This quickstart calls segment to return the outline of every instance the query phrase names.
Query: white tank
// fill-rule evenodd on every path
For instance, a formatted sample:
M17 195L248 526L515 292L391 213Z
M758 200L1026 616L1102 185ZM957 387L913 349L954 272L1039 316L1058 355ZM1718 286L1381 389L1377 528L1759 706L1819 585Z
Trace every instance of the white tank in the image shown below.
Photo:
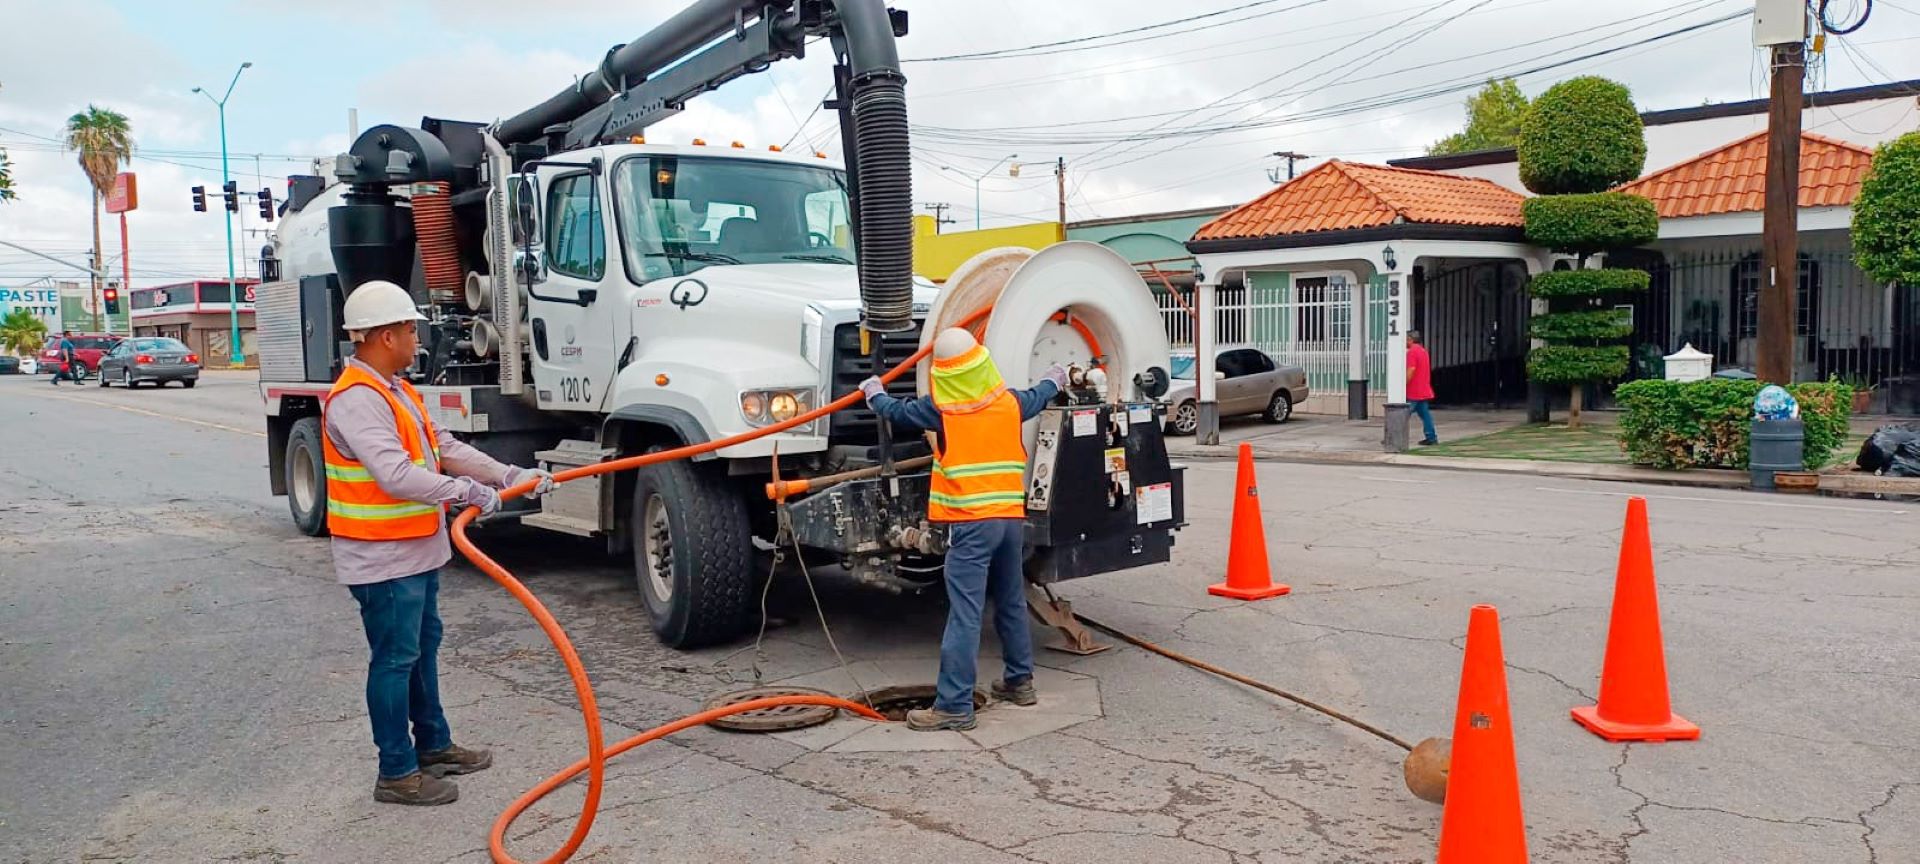
M336 183L326 188L298 212L290 212L280 220L271 241L275 256L281 263L280 275L283 280L297 280L304 276L328 274L335 272L329 241L327 210L341 202L346 186Z

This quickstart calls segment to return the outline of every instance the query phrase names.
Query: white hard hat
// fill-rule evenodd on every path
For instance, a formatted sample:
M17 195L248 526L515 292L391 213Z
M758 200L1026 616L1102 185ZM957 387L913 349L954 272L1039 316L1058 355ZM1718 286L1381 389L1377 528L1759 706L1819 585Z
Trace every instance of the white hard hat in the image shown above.
M343 328L351 333L367 330L404 321L427 320L418 310L411 296L397 284L383 280L372 280L362 284L349 295L343 306Z
M962 328L947 328L937 335L934 346L934 358L942 360L955 358L977 347L978 343L975 337L968 331Z

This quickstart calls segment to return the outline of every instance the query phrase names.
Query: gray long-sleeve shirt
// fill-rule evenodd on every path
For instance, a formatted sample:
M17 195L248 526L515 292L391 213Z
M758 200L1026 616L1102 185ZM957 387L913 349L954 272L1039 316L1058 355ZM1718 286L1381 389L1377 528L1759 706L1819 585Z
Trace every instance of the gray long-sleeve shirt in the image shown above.
M397 498L423 503L479 505L489 497L481 483L498 490L518 481L520 470L503 464L436 427L443 475L413 464L399 437L395 418L387 400L367 386L346 389L331 399L324 414L325 433L341 454L363 464L383 491ZM444 566L453 554L444 521L432 536L400 541L366 541L332 537L331 548L337 579L346 585L369 584L418 574ZM423 452L431 452L423 418L400 389L397 377L386 384L413 418ZM377 378L386 377L358 359L347 360Z

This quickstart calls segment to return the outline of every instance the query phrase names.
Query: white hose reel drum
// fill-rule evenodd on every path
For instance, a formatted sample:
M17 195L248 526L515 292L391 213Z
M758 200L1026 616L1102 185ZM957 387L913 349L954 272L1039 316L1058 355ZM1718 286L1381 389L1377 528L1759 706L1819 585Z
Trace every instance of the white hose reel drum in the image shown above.
M1010 387L1031 387L1051 364L1088 368L1098 359L1103 360L1108 402L1150 401L1166 391L1171 350L1153 293L1130 263L1106 247L1085 241L1066 241L1035 251L1012 246L983 251L958 267L932 305L921 333L921 345L928 345L942 329L955 326L981 308L991 305L983 341ZM930 362L922 361L917 378L919 393L930 393ZM1140 381L1157 382L1158 386L1141 387ZM1088 338L1099 347L1099 359Z

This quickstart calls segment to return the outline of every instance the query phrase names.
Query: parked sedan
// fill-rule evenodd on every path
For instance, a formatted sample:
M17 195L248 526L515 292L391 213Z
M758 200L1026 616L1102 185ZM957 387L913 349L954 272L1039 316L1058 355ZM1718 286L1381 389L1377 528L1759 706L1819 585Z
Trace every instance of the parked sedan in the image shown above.
M12 355L0 355L0 375L14 375L23 373L22 364L21 359Z
M1216 358L1217 397L1221 417L1260 414L1269 423L1281 423L1290 418L1294 406L1309 396L1306 372L1302 367L1278 365L1271 357L1256 349L1240 348L1220 352ZM1191 356L1175 356L1173 366L1173 386L1166 397L1169 405L1168 432L1181 435L1193 435L1198 425L1196 364Z
M185 387L194 387L201 371L199 359L185 344L173 338L157 337L137 337L123 341L101 359L99 370L100 387L119 382L130 389L146 381L161 387L169 381L179 381Z

